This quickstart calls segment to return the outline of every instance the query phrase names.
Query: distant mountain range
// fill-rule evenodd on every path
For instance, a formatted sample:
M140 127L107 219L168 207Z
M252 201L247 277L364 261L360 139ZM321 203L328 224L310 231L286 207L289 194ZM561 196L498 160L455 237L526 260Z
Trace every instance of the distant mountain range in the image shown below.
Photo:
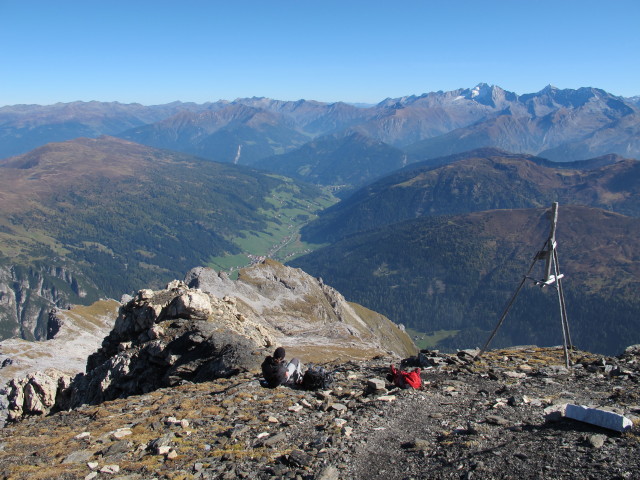
M545 234L544 210L557 200L561 205L558 236L567 276L567 295L577 319L576 343L596 351L616 352L627 342L640 343L638 285L640 276L639 211L640 106L637 98L625 99L594 88L560 90L549 86L537 93L521 95L483 84L473 88L390 99L369 107L301 100L293 102L256 98L201 104L179 102L157 106L96 102L0 107L0 333L0 337L43 338L50 309L121 295L143 287L155 288L200 264L227 270L248 261L247 252L284 261L308 252L293 262L354 300L420 332L442 332L439 345L450 348L471 346L482 340ZM540 297L538 289L527 289L515 314L521 319L501 333L497 343L559 343L546 326L555 308L553 294ZM601 336L588 333L599 327Z
M549 86L536 93L520 95L481 83L474 88L387 99L372 107L362 108L340 102L331 104L303 100L291 102L260 98L252 98L203 104L179 103L147 107L136 104L81 102L48 106L13 106L0 108L0 158L22 153L51 141L62 141L82 136L95 137L105 133L146 145L188 153L221 162L255 165L264 159L270 169L322 184L340 183L346 179L365 182L359 164L350 172L343 166L338 176L329 165L340 160L344 147L337 139L368 139L350 147L350 153L380 161L384 155L392 155L385 172L377 164L368 178L391 172L398 165L395 156L407 154L406 161L419 161L486 147L500 148L511 152L538 155L556 161L575 161L613 153L629 158L640 157L640 109L636 98L625 99L596 88L560 89ZM324 161L309 162L309 150L321 149ZM397 149L396 153L380 153L381 144Z

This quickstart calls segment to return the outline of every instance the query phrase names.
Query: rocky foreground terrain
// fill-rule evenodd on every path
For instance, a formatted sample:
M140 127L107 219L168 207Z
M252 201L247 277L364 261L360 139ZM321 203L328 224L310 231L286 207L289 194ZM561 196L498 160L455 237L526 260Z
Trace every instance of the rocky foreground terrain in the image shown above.
M400 364L396 356L326 365L336 376L331 390L311 392L281 386L276 389L263 388L258 370L197 384L190 383L40 417L30 417L0 430L0 475L6 479L133 479L252 478L331 479L568 478L603 479L640 478L640 437L637 426L640 409L640 346L634 346L620 357L609 358L578 351L572 352L573 367L565 369L562 349L529 347L487 352L480 361L469 363L471 356L466 352L450 355L423 351L420 356L407 359L405 369L422 363L423 390L397 390L385 380L391 363ZM557 411L567 402L620 412L634 422L634 427L622 433L562 417Z
M298 270L268 260L243 271L236 282L210 269L195 269L162 290L142 290L120 306L111 330L87 358L85 371L72 372L77 361L61 365L70 370L29 371L26 377L13 377L0 391L0 419L9 421L0 431L0 479L200 479L271 478L327 480L365 479L556 478L622 479L639 477L640 345L629 347L622 356L611 358L573 350L571 367L566 369L562 348L524 347L488 352L479 360L471 350L448 354L432 351L417 351L405 331L382 316L345 300L336 290ZM259 363L278 345L283 345L289 354L333 371L334 381L329 390L307 391L292 387L264 388ZM568 404L585 405L606 416L612 410L629 423L618 431L570 419ZM391 364L407 369L422 368L423 389L398 390L387 378ZM52 324L53 341L45 342L63 358L71 353L62 340L64 335L80 336L70 315ZM4 348L3 371L24 375L33 363L22 353Z

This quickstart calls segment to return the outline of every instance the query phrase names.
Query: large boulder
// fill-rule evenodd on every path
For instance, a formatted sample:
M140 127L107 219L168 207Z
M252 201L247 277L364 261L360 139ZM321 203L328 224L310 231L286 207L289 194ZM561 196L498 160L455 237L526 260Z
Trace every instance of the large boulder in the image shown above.
M6 419L14 421L28 415L44 415L50 412L64 396L63 392L70 386L71 377L56 369L48 369L30 373L24 378L11 379L5 387L8 404Z
M101 348L88 357L86 373L76 376L71 386L70 406L100 403L104 401L148 392L163 387L175 386L184 382L199 382L228 377L258 368L266 349L274 346L273 336L267 327L247 319L237 310L235 300L228 297L221 299L197 289L193 289L178 281L174 281L161 291L141 290L134 299L121 307L113 329L103 342Z

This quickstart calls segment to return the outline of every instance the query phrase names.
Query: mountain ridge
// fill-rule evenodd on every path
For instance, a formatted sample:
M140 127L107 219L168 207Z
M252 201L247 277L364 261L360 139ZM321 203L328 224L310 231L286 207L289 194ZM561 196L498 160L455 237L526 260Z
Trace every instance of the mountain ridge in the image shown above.
M494 85L479 84L475 87L386 99L368 108L361 108L341 102L325 103L311 100L283 101L257 97L197 104L175 102L171 104L148 107L132 104L105 103L103 118L93 116L93 120L82 121L87 111L100 109L100 102L79 102L35 109L12 106L0 108L0 137L8 150L0 150L0 158L35 148L38 135L45 141L66 140L80 136L121 135L133 141L200 155L219 161L235 162L238 149L248 152L240 163L249 164L266 157L291 151L316 137L353 129L374 139L419 155L426 159L486 146L499 147L518 152L545 155L556 161L580 160L610 153L631 157L640 157L640 145L636 143L640 114L637 102L610 94L598 88L559 89L549 86L535 93L519 95ZM225 130L228 139L216 134L209 140L199 134L216 129L213 114L251 107L271 119L253 124L247 119ZM177 134L178 125L185 122L193 124L194 128ZM113 109L122 111L122 121L114 114ZM64 121L56 117L54 111L66 116ZM27 111L41 120L31 121ZM20 152L16 142L24 144ZM52 118L47 123L41 118Z
M549 205L555 200L563 204L579 204L595 206L633 216L640 216L639 192L634 180L639 178L640 162L616 156L607 156L591 160L558 164L536 156L510 153L498 149L486 148L426 161L413 163L374 182L353 193L350 197L324 211L318 218L302 229L303 238L319 243L335 240L353 233L391 223L421 216L455 214L499 208L522 208Z

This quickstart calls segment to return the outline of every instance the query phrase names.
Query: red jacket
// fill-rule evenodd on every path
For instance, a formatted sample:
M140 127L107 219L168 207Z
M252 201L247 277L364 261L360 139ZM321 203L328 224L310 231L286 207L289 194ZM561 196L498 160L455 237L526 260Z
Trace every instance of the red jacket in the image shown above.
M395 365L391 365L391 372L393 376L393 381L395 385L401 388L407 388L420 389L422 385L422 381L420 376L421 370L420 368L415 368L412 372L408 372L401 370L396 369Z

